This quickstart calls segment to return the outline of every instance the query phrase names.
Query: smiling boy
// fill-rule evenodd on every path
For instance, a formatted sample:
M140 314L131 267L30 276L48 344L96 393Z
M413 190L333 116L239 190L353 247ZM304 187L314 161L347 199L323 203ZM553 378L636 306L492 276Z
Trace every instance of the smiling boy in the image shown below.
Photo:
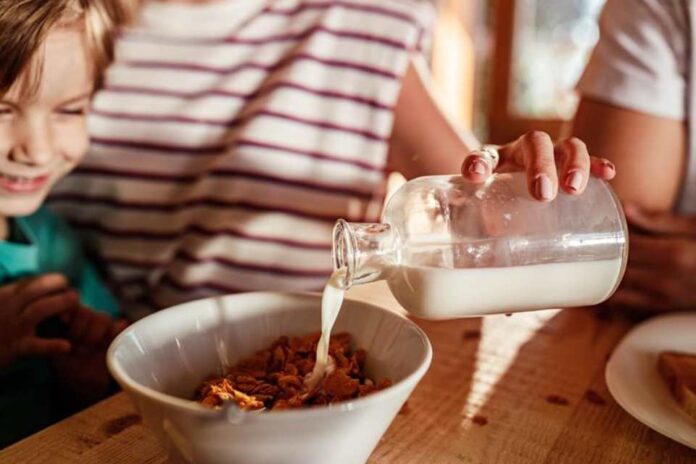
M67 393L81 399L102 394L109 384L103 354L106 344L124 325L111 318L119 312L115 301L83 254L79 241L63 221L41 206L53 185L75 167L88 149L87 120L92 95L112 54L112 42L116 26L126 18L127 8L113 0L0 0L0 408L0 448L47 425L58 417L58 411L68 398L56 394ZM51 322L54 329L49 334L47 322Z

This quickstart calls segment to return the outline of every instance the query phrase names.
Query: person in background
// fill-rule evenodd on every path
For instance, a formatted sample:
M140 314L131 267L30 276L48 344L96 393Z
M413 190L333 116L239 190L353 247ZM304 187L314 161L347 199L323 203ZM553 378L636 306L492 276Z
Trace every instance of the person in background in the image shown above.
M578 87L582 98L575 119L573 133L584 140L592 151L610 159L621 173L612 183L624 205L630 228L630 250L628 266L622 285L609 303L641 312L686 310L696 308L696 288L693 284L693 272L696 268L696 147L694 135L696 90L693 51L696 44L691 27L696 17L696 6L691 1L631 0L608 0L600 19L600 38Z
M88 144L86 120L92 94L112 53L111 41L117 26L126 16L127 11L111 0L0 0L0 190L0 448L39 430L71 411L69 407L95 400L107 391L110 381L105 364L105 347L125 324L117 319L118 305L83 254L78 239L65 222L41 205L54 183L72 170L85 154Z
M470 133L458 133L440 112L422 78L422 53L427 49L431 12L426 3L404 0L266 1L232 0L146 1L137 26L124 32L118 43L117 58L107 75L106 84L95 100L91 123L92 147L85 163L58 188L50 203L88 237L98 255L102 258L128 312L134 319L162 307L205 296L256 290L319 290L331 273L331 229L336 218L374 222L380 215L387 172L396 170L409 178L423 175L461 172L475 182L487 178L498 155L491 148L465 159L479 144ZM582 141L572 138L554 144L548 135L536 131L498 149L500 168L527 169L530 193L540 201L551 201L560 188L573 195L583 192L590 172L607 178L613 176L613 165L590 157ZM556 170L554 150L561 166Z

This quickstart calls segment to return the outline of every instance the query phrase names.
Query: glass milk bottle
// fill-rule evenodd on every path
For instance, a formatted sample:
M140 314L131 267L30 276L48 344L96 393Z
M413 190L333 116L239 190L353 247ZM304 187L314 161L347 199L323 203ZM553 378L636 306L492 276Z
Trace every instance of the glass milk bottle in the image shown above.
M417 178L405 184L391 198L385 210L382 223L350 223L340 219L334 228L333 249L334 267L345 272L343 287L384 279L400 304L414 316L430 319L442 319L550 308L565 308L598 304L611 296L616 289L624 273L628 250L626 221L618 199L605 181L591 178L583 195L572 196L560 191L555 201L544 203L535 200L528 194L525 173L495 174L482 184L474 184L460 177L438 176Z

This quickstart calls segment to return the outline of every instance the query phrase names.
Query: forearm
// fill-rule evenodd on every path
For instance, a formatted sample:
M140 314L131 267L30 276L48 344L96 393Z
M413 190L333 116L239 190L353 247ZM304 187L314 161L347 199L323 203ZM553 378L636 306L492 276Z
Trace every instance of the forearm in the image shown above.
M586 142L590 152L607 158L615 164L618 173L612 184L622 201L653 211L667 211L673 209L678 199L685 166L686 142L686 131L684 123L677 121L636 112L589 99L582 99L574 123L573 134Z
M389 149L389 169L400 172L408 178L427 175L459 173L462 161L468 153L479 145L473 134L465 131L458 131L448 120L431 95L418 72L415 65L411 64L404 78L401 92L395 108L395 120Z

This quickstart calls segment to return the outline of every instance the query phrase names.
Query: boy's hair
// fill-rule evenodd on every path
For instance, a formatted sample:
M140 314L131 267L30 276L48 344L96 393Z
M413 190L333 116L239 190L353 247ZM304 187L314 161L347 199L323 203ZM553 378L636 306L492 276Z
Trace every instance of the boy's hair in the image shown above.
M6 93L25 71L31 71L30 81L23 84L23 91L31 93L36 89L40 80L41 61L39 52L49 32L55 27L84 27L87 38L87 44L93 56L95 68L95 87L99 87L105 69L113 58L115 38L119 27L129 21L135 12L139 0L0 0L0 95Z

